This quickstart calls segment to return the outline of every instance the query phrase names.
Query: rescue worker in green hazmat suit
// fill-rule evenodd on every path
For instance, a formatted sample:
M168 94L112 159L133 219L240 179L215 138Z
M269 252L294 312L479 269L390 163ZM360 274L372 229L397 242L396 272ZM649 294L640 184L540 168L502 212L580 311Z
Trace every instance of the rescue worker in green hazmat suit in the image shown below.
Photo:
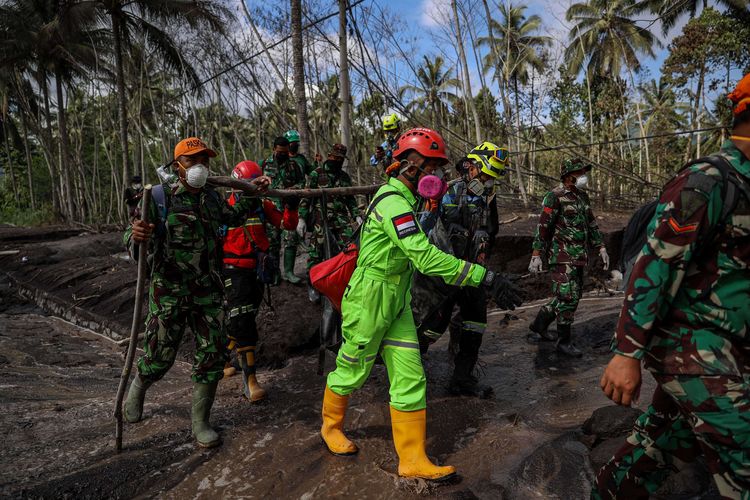
M394 443L399 459L399 476L438 480L445 479L456 474L453 466L440 467L432 463L425 453L426 425L426 383L411 306L411 285L414 268L427 275L441 276L448 284L459 286L486 286L499 307L512 309L520 303L517 289L501 275L443 252L430 243L419 225L414 211L418 202L417 193L423 198L438 200L446 193L447 185L442 178L442 166L448 162L444 141L437 132L423 127L406 131L399 140L393 156L400 164L388 182L377 191L362 227L357 267L349 282L342 304L342 328L343 342L337 356L336 369L328 375L323 402L321 436L329 451L337 455L353 455L359 450L343 433L342 428L350 394L364 384L379 353L384 361L390 384L390 410Z

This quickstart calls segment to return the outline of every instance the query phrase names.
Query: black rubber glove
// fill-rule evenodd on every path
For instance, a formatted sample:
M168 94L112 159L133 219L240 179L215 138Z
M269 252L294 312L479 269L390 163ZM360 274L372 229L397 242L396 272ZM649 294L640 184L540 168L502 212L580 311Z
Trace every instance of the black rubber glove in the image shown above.
M521 291L515 284L502 274L488 270L486 275L483 281L483 285L487 287L492 298L498 307L505 310L513 310L522 304Z
M298 209L300 202L300 198L297 196L289 196L284 199L285 206L286 205L290 210L294 211Z

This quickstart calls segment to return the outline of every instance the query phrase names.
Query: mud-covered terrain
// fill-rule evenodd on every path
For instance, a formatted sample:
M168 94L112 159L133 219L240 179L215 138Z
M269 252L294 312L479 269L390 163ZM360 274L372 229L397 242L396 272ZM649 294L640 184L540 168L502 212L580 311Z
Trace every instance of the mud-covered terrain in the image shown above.
M114 341L129 328L135 267L123 258L119 234L95 234L63 228L31 229L0 228L0 265L5 274L0 285L0 419L3 441L0 451L0 495L9 497L90 498L114 497L287 498L408 498L420 495L454 498L586 498L594 472L620 444L638 411L613 408L597 388L602 368L609 358L608 345L622 298L591 289L581 303L574 335L586 354L579 360L559 359L550 345L535 346L525 343L526 328L542 302L531 294L529 302L513 314L492 310L481 354L483 380L494 388L494 399L451 398L444 389L452 371L447 334L430 350L425 360L428 383L428 453L439 462L455 465L461 476L458 481L435 488L420 481L402 480L396 476L397 461L391 437L385 367L376 365L366 386L352 397L346 428L361 450L356 457L334 457L326 452L318 435L324 378L316 375L314 334L318 310L306 300L304 288L283 286L273 290L274 311L267 310L260 321L264 339L259 380L271 392L268 401L252 406L241 396L241 380L237 376L222 381L212 415L225 443L220 448L208 451L197 448L190 437L190 365L179 360L167 376L148 391L143 422L124 426L124 452L114 454L112 408L125 349ZM705 469L699 464L677 475L656 497L660 498L712 497ZM514 236L507 224L496 244L495 266L520 274L528 260L528 246L505 238L531 238L527 227ZM644 401L653 389L652 379L645 377ZM80 328L56 316L66 316L93 329ZM189 345L183 349L183 359L189 361ZM331 369L334 358L329 354L326 368ZM46 304L44 311L30 300Z

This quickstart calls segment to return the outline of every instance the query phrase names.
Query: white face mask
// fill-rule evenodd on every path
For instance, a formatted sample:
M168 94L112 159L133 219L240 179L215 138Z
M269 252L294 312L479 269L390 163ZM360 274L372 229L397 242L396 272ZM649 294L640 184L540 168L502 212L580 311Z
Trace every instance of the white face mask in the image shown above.
M198 189L203 187L206 183L209 173L209 171L207 167L201 164L196 164L186 170L186 182L190 187Z
M579 176L576 180L575 185L577 188L582 189L586 187L588 183L588 178L586 174Z

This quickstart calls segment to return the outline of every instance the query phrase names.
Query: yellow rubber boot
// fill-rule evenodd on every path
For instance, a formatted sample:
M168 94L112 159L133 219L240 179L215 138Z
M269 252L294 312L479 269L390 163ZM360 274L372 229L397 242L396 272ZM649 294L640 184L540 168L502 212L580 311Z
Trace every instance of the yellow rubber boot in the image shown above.
M225 365L223 372L224 372L224 378L228 378L234 376L237 371L236 369L229 360ZM236 346L236 342L231 339L227 347L227 352L230 353Z
M341 396L333 392L326 386L324 395L322 413L323 423L321 429L321 436L328 449L332 454L342 456L355 455L358 451L357 446L353 443L344 435L342 430L344 418L348 405L349 396Z
M426 429L426 409L410 412L403 412L390 407L394 443L399 459L398 472L400 476L410 478L420 478L428 480L439 481L448 479L455 475L456 471L453 466L438 466L432 463L425 453Z
M237 354L239 362L243 372L243 390L244 394L250 402L257 402L263 400L267 397L267 393L259 384L256 377L255 360L255 346L249 346L245 347L237 348Z

